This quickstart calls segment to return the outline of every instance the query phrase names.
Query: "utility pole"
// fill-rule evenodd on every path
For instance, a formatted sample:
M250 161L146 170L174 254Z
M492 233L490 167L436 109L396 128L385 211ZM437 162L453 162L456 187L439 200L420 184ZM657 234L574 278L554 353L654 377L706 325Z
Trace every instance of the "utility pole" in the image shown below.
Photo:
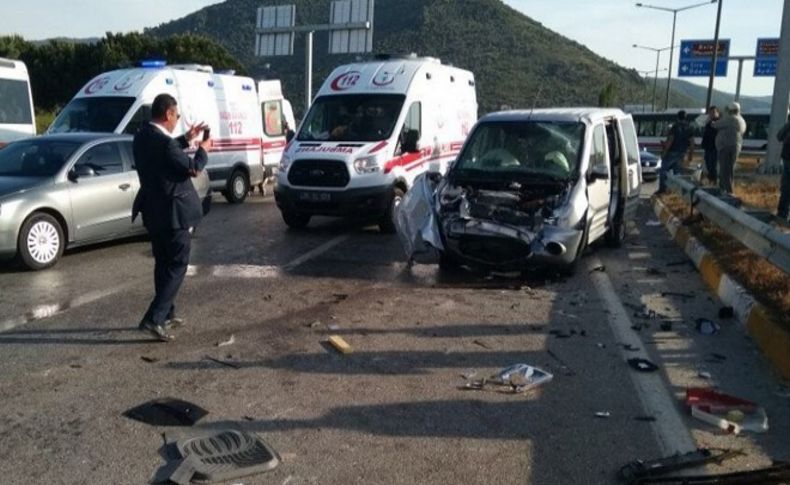
M723 0L718 0L718 7L714 38L714 46L713 50L711 70L708 87L705 107L706 109L711 106L714 86L714 81L716 73L717 60L719 47L719 37L721 16L722 10ZM740 84L740 78L742 65L742 61L739 67L739 86Z
M776 138L776 134L787 121L788 113L790 106L790 0L784 0L778 55L778 61L773 94L771 114L767 136L768 140L768 147L766 163L760 170L765 173L777 173L781 167L781 145Z

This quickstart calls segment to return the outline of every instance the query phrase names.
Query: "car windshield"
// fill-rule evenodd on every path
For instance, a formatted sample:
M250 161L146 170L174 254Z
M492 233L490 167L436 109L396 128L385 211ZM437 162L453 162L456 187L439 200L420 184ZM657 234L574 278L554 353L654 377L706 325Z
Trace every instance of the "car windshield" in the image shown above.
M90 98L75 98L61 111L48 130L48 133L87 132L113 133L136 99L132 97L92 97Z
M75 141L47 140L39 138L19 141L10 144L0 151L0 176L39 177L50 177L55 175L81 144Z
M484 122L475 129L453 168L454 176L461 177L481 175L494 177L515 175L538 176L560 179L570 178L577 170L584 133L584 124L576 122L507 121L509 122Z
M404 95L338 95L320 97L313 104L297 137L298 141L361 141L368 142L388 139L392 133L405 99Z

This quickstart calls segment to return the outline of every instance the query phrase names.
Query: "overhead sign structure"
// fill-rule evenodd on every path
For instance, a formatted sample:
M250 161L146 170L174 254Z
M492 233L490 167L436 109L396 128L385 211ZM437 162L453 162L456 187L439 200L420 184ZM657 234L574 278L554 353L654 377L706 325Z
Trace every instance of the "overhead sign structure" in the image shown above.
M338 27L338 30L331 30L329 36L329 54L368 53L372 51L373 39L373 30L372 26L374 2L369 0L338 0L331 3L330 24ZM370 22L371 28L343 28L348 25L361 24Z
M293 54L294 36L294 32L290 31L267 33L265 32L280 28L285 29L293 28L295 23L295 5L282 5L284 6L266 7L262 7L257 10L257 28L260 30L256 36L256 43L255 50L256 56L287 56Z
M681 41L678 77L708 77L713 69L712 62L715 41L711 39L707 40L685 40ZM730 39L720 39L718 43L718 50L716 54L717 58L715 70L715 76L720 77L726 77L729 58Z
M754 71L753 75L756 77L765 77L775 76L777 71L779 46L780 38L762 38L757 40L757 45L755 57Z

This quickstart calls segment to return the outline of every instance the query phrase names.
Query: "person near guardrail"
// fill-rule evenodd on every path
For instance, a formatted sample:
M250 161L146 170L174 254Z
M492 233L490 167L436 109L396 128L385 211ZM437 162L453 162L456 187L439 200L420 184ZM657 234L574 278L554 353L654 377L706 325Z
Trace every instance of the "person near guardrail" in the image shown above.
M719 176L719 188L724 192L732 195L733 189L733 180L734 168L740 153L743 141L743 135L746 130L746 124L740 113L740 105L736 102L731 102L727 106L725 115L713 123L713 127L718 130L716 138L716 147L718 152Z
M782 142L782 146L781 157L783 161L783 168L780 191L780 196L777 213L777 217L787 220L790 215L790 117L788 117L788 121L778 133L777 136L778 140Z
M701 145L704 151L704 158L707 176L708 180L715 184L718 177L718 157L715 139L716 141L717 130L713 127L713 123L720 119L720 112L716 106L710 106L707 111L708 118L704 127Z
M662 155L662 164L659 176L659 186L657 194L661 194L667 191L666 183L667 173L675 171L683 160L684 155L688 154L689 161L693 153L694 145L693 132L687 120L686 112L683 109L677 112L677 121L670 127L667 138L664 143Z

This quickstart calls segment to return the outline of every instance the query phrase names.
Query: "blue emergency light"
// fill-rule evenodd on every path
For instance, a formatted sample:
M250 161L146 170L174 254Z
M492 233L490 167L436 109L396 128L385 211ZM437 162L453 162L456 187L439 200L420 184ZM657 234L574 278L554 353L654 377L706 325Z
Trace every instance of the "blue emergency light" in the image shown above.
M164 60L157 60L154 59L150 60L142 60L138 62L138 67L147 68L161 68L166 66L167 62Z

